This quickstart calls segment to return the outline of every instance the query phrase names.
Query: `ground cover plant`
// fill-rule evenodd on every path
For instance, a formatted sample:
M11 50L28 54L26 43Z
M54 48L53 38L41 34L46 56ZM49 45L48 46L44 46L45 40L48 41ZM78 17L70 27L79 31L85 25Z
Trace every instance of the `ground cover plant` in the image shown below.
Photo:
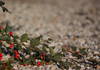
M37 37L33 38L31 37L27 34L26 33L20 36L17 35L12 32L12 27L8 25L4 26L0 26L0 70L14 70L14 64L17 64L25 66L31 65L34 66L38 66L38 67L47 65L54 64L58 66L58 68L62 69L63 70L65 69L66 70L72 69L77 70L95 70L100 69L100 52L87 47L80 47L70 44L71 45L67 44L69 45L63 45L60 50L61 51L55 52L55 48L58 46L50 46L49 44L53 42L53 39L49 38L47 40L43 40L43 36L41 35ZM0 7L2 8L3 12L9 12L7 8L4 7L5 3L2 1L0 1Z
M54 64L58 66L58 68L69 70L70 68L78 70L85 69L95 69L99 68L100 64L100 54L99 52L94 50L94 52L92 49L84 47L79 47L72 45L63 45L61 49L59 50L61 51L55 52L55 48L58 46L49 46L49 44L53 42L53 40L49 38L47 40L43 40L43 36L42 35L38 37L33 38L29 37L26 33L20 36L20 38L17 34L16 36L12 31L12 27L11 27L7 25L4 27L0 26L0 70L13 70L13 64L19 63L17 64L25 66L29 65L38 66L42 66L47 65Z
M48 47L48 45L44 43L41 42L43 42L42 40L42 36L40 36L36 38L29 38L27 34L23 34L21 37L17 37L19 36L13 34L13 32L10 32L11 27L7 26L4 28L1 26L0 27L0 62L1 68L6 65L9 65L7 66L12 67L12 65L10 64L14 63L18 63L22 65L30 65L28 64L40 66L45 64L49 64L53 63L53 60L55 63L58 58L58 61L63 55L59 53L55 53L53 52L53 48ZM40 49L37 47L40 43L42 46L42 48ZM46 48L50 49L49 50L49 52L48 52ZM49 43L50 38L48 41ZM57 59L55 58L57 57Z

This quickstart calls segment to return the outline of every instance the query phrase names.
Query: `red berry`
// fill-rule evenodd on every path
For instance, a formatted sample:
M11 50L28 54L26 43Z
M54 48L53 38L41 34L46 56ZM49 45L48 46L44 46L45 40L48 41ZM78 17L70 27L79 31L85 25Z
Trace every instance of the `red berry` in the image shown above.
M40 56L40 57L43 61L45 58L45 53L42 53Z
M0 40L1 43L3 41L1 40Z
M3 55L4 54L0 53L0 60L2 60Z
M44 60L44 56L40 56L41 59Z
M37 66L41 66L42 64L39 60L37 63Z
M15 47L14 46L13 42L12 45L11 43L9 47L11 48Z
M28 64L22 64L20 65L27 66L28 66Z
M0 25L0 30L3 29L2 25L1 27Z
M50 64L48 63L47 61L46 65Z
M9 32L9 35L12 36L13 36L13 32Z
M20 55L19 55L18 51L15 50L14 52L15 56L13 56L17 59L18 59Z

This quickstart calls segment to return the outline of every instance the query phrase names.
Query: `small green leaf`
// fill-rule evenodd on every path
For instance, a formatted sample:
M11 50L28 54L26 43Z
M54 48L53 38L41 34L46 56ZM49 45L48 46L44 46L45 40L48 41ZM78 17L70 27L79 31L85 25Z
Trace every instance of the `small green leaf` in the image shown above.
M43 45L42 49L44 52L48 52L46 47L44 46Z
M6 23L5 32L10 32L12 29L11 25L10 27L8 23L7 25Z
M53 57L53 60L57 61L61 61L61 55L59 53L55 53Z
M24 42L25 42L29 39L28 34L23 34L21 37L21 41Z
M10 42L11 40L9 35L5 35L3 38L3 40L7 41L5 42Z
M31 44L32 46L36 46L40 44L40 41L42 36L39 36L39 37L31 39L30 45Z
M81 48L79 49L81 54L83 55L87 55L86 48Z
M0 40L2 40L2 36L0 36Z
M78 50L77 49L77 47L75 46L71 46L71 49L74 51Z
M0 6L6 5L5 4L5 2L1 1L0 2Z
M6 62L9 69L8 70L12 69L14 67L12 66L10 61L8 61Z
M0 61L0 67L2 65L2 61Z
M53 56L55 55L54 50L54 49L49 47L50 54Z
M18 45L15 45L14 50L22 50L22 48L20 44L16 44Z
M0 30L0 33L3 34L6 32L4 30Z

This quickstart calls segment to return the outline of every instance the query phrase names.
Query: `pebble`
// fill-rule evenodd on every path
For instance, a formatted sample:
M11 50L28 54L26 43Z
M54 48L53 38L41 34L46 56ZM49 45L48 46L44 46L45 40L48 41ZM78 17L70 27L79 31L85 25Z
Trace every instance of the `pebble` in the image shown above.
M95 32L97 37L95 39L99 42L99 35L100 31L95 29L98 26L100 26L99 22L98 22L100 18L99 18L100 16L99 15L95 15L90 13L92 7L95 8L94 3L94 2L93 2L89 0L76 0L78 1L70 0L57 0L57 2L53 0L47 1L46 0L42 2L39 2L38 0L35 2L31 2L34 4L28 3L30 2L23 3L12 1L13 2L8 1L7 7L12 11L12 14L9 15L7 14L0 15L0 22L4 22L5 20L9 20L11 24L9 24L15 26L13 27L19 26L17 27L21 26L22 27L18 30L15 30L16 34L21 35L24 33L28 33L32 36L44 35L44 39L45 39L49 38L45 35L49 33L53 36L50 37L53 37L53 40L55 40L58 42L51 42L53 43L49 45L52 46L57 46L56 51L58 51L57 47L58 48L60 48L59 45L60 47L63 43L61 42L60 44L59 40L61 40L65 43L63 44L72 44L79 47L83 46L86 47L93 48L93 50L96 48L96 49L100 50L98 48L100 44L100 42L98 45L95 43L94 42L94 38L91 37ZM32 67L32 69L31 69L27 67L19 67L19 70L38 70L38 67ZM45 70L50 70L50 66L44 66L45 68ZM61 38L64 37L66 38L66 33L67 35L67 39L65 42L65 40ZM93 57L93 54L91 53L88 54L92 57ZM100 52L95 52L95 54L98 54ZM79 14L74 14L77 12L79 12ZM62 36L62 37L58 37L59 35ZM75 38L75 35L79 35L77 36ZM83 68L84 70L84 66L82 66ZM17 69L16 65L15 68ZM92 1L94 1L97 2L95 0ZM25 46L22 47L25 48ZM64 13L59 13L62 12ZM89 21L86 20L88 19ZM52 68L55 69L57 68ZM98 10L97 12L99 12ZM18 42L20 42L19 40ZM96 47L94 48L92 47ZM90 50L89 52L91 52ZM95 5L97 6L96 4ZM71 22L73 23L70 23ZM53 32L53 35L52 34Z

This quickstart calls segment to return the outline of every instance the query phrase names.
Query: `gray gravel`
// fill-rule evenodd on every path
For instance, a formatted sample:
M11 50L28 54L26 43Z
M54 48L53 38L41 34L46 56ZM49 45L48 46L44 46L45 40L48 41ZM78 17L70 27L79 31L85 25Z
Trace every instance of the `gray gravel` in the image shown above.
M99 6L100 0L25 0L19 1L21 0L12 1L14 0L9 0L6 5L8 8L12 13L13 14L3 13L2 15L0 14L0 22L10 22L10 25L14 27L15 28L14 31L16 34L20 35L24 33L28 33L29 35L34 37L37 36L41 35L48 36L54 39L55 41L60 42L64 44L71 44L75 45L79 47L83 46L85 47L89 47L94 50L100 51L100 15L100 4ZM6 19L3 19L4 18Z

